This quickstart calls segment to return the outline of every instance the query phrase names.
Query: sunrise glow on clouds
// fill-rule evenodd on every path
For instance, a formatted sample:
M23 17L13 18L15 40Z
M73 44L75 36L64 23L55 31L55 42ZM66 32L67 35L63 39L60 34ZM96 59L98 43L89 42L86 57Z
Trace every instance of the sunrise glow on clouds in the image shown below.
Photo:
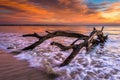
M10 23L27 24L32 23L30 24L49 23L56 23L54 24L62 23L66 24L70 23L77 24L75 23L80 24L82 23L87 24L96 23L94 24L100 23L98 24L107 23L120 23L120 0L0 0L0 24L4 23L5 24Z

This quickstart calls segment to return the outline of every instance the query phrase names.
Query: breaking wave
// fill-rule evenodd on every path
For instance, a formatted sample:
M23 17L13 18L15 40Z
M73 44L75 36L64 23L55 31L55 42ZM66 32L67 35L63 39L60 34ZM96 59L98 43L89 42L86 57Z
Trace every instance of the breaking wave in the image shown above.
M16 58L22 60L26 60L30 63L30 67L34 67L39 69L45 71L50 74L56 74L60 76L55 79L56 80L120 80L120 40L120 35L109 35L109 38L105 44L101 46L102 45L99 45L93 50L86 54L86 50L83 48L70 64L63 67L59 67L59 66L70 54L72 50L65 51L61 51L58 47L50 45L50 44L53 40L57 42L61 42L63 44L68 45L76 39L72 38L72 39L70 38L62 37L62 40L61 37L57 37L52 39L47 40L43 43L31 51L24 51L17 55L15 55ZM20 36L23 34L13 33L0 33L0 48L4 49L9 52L10 52L21 49L35 42L38 39L28 38L24 38Z

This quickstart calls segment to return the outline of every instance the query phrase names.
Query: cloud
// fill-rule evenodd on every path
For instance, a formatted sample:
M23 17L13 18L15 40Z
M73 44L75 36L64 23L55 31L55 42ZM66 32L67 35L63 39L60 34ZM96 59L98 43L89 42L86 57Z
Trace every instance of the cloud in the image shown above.
M9 22L14 23L104 23L111 22L116 21L114 22L119 22L118 16L119 18L119 6L120 4L118 2L114 3L110 3L106 2L96 4L91 2L87 2L86 0L1 0L0 3L0 21L2 22L6 21L7 23ZM112 16L109 15L113 14L112 15ZM114 18L115 16L116 18L116 19ZM11 19L10 21L8 20ZM2 15L1 13L2 11ZM113 15L114 13L114 17Z
M4 10L8 10L12 12L12 11L15 12L23 12L25 11L14 7L2 5L0 3L0 8Z
M33 3L33 4L48 10L53 11L58 11L63 10L61 11L66 10L68 11L68 10L76 12L83 12L83 10L87 10L87 6L83 4L83 1L81 0L27 0L32 3Z
M120 19L117 17L120 17L120 2L115 3L111 4L111 6L107 7L109 8L104 11L105 12L100 12L104 14L102 15L107 18L108 17L109 18L113 18Z
M108 4L110 3L104 2L105 3L100 3L96 4L92 2L87 2L86 4L89 9L96 10L100 10L98 9L102 10L100 9L106 9Z
M6 14L6 21L8 17L9 18L12 18L10 19L15 20L19 22L20 22L20 20L24 22L24 21L27 22L34 22L32 23L44 20L44 18L52 18L53 14L52 12L48 12L48 11L40 7L38 7L32 4L27 3L23 3L21 4L18 2L14 2L7 0L2 2L1 0L0 4L2 4L2 6L1 7L5 9L3 10L7 9L11 10L15 13L11 14ZM3 16L4 15L5 17L5 14L4 14L0 15L1 16Z

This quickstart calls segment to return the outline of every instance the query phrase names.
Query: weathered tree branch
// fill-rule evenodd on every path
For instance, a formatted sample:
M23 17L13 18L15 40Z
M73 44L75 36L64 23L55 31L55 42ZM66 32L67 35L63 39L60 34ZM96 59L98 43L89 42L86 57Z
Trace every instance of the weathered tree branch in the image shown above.
M52 32L46 31L47 35L43 36L39 36L37 33L31 34L27 34L22 36L25 37L35 37L39 39L39 40L34 43L31 45L27 47L26 47L23 49L21 50L31 50L35 48L35 47L39 45L46 40L50 38L56 37L59 36L72 37L77 38L76 40L72 42L69 46L66 46L57 42L52 42L51 45L54 45L58 47L62 50L64 51L66 50L73 49L72 53L68 56L60 66L64 66L70 63L73 59L79 52L83 47L86 47L87 52L88 51L94 46L98 45L100 43L104 43L108 37L109 36L104 36L103 32L102 32L104 28L103 26L101 29L102 30L96 30L96 28L93 28L93 30L90 34L89 36L83 35L84 34L75 33L71 33L63 31L58 31ZM79 40L84 40L84 42L78 44L74 44ZM98 38L94 39L96 35L96 37Z
M67 58L60 66L64 66L69 64L78 53L79 53L80 49L84 47L85 46L87 45L83 43L82 43L78 45L75 45L72 47L73 51L72 52Z
M71 49L72 46L65 46L57 42L52 42L51 45L54 45L58 47L63 51Z
M77 41L81 39L77 39L72 43L70 44L72 45L66 46L65 46L57 42L52 42L51 45L54 45L58 47L63 51L67 50L72 49L72 48Z
M50 38L56 37L59 36L72 37L78 38L81 39L85 40L84 39L89 37L87 36L82 34L76 33L72 33L61 31L56 31L52 33L51 33L47 31L48 34L44 36L40 36L36 33L32 34L27 34L22 36L25 37L35 37L39 39L40 40L36 42L29 46L22 49L23 50L31 50L35 48L35 47L39 45L46 40Z
M83 41L85 42L80 43L79 45L75 45L72 47L73 51L72 52L67 58L60 66L64 66L70 63L73 59L79 52L81 48L86 47L88 48L89 44L87 44L91 42L90 38L91 40L92 38L96 33L96 30L94 29L90 34L89 38L87 38Z
M27 34L22 36L25 37L35 37L39 39L40 38L42 38L42 36L40 36L36 33L32 34Z
M60 66L63 66L68 65L79 52L81 48L86 47L87 51L90 49L91 49L91 47L96 45L97 44L99 43L97 42L104 42L105 41L106 36L105 38L103 35L103 31L102 33L103 29L103 27L101 31L98 31L94 28L92 32L90 34L89 38L86 38L83 43L81 43L78 45L73 45L71 48L74 50L72 52L67 58ZM100 41L94 40L96 39L92 39L96 36L98 36L98 39L100 39ZM103 38L104 41L101 41ZM101 36L101 34L102 34L102 35ZM100 37L99 38L99 36L100 36ZM90 45L91 44L93 45Z
M71 46L75 44L78 40L81 40L79 38L75 40L71 45Z

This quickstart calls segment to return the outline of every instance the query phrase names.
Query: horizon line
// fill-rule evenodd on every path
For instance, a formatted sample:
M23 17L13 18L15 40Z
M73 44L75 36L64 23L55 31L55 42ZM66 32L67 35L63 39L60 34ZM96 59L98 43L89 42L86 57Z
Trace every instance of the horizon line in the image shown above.
M112 24L0 24L0 26L120 26L120 24L114 24L110 23Z

